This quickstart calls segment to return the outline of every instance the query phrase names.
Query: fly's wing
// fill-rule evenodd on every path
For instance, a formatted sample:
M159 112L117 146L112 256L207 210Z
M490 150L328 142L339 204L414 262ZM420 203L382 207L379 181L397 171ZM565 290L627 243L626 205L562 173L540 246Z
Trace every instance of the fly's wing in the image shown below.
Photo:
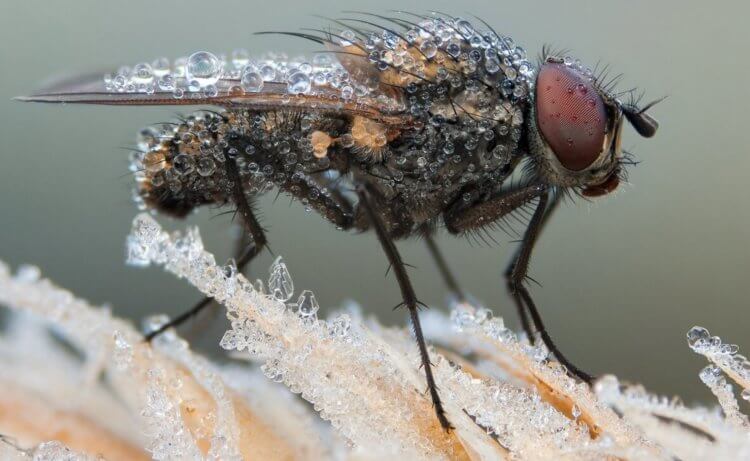
M353 66L351 58L346 68L334 58L335 53L316 55L311 63L303 60L291 62L276 58L251 61L241 67L219 61L220 67L216 74L201 81L191 79L185 59L162 65L157 73L157 65L139 64L131 68L123 68L112 74L91 74L60 80L29 96L15 99L28 102L138 106L161 105L207 105L263 111L272 110L297 110L347 113L353 116L361 116L388 124L410 124L406 113L402 88L377 81L378 72L374 67L368 71L369 80L357 80L347 72ZM359 67L367 68L373 65L356 56Z

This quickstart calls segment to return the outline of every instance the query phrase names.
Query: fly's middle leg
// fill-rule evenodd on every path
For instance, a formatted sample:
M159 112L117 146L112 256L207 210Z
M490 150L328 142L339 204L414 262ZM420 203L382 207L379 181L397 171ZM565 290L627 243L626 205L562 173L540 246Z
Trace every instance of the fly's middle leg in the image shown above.
M406 270L406 266L401 257L385 224L375 208L373 197L364 185L357 185L356 190L359 198L358 207L361 208L375 232L380 243L387 257L395 275L402 293L403 305L408 308L420 354L421 361L424 369L429 393L439 422L445 430L450 430L452 427L446 416L432 371L432 365L419 318L418 311L419 302Z

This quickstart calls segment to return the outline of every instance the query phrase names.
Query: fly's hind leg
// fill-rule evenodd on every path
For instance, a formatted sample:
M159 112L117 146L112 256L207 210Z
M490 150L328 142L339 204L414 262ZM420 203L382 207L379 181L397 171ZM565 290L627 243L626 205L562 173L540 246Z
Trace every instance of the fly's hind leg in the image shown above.
M235 161L231 158L227 158L226 164L227 176L234 184L231 194L245 232L250 243L236 260L237 270L240 274L252 260L266 247L267 243L264 230L255 215L251 204L246 197ZM146 341L150 341L167 330L178 326L197 315L214 301L212 297L205 297L190 309L184 312L145 336Z
M395 275L402 293L403 304L408 308L420 354L422 365L424 369L429 393L438 419L442 427L448 431L452 427L446 416L440 396L432 372L432 366L418 315L418 307L419 303L402 259L385 224L375 208L373 197L364 185L357 185L356 189L359 199L358 206L364 213L370 225L374 229L378 239L387 257Z
M511 261L510 265L505 274L508 286L517 308L524 328L530 339L534 337L530 324L533 324L547 348L571 374L590 384L594 378L570 362L555 345L546 328L539 312L525 284L532 250L549 214L557 204L557 198L549 199L552 192L547 186L539 184L530 184L499 192L485 200L470 206L449 211L445 218L448 230L456 234L479 228L537 200L536 207L525 231L521 245Z

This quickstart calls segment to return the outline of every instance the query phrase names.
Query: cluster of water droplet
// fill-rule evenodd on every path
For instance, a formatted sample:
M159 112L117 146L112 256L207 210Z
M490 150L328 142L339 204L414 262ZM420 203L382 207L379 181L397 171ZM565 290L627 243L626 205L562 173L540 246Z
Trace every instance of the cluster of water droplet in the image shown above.
M500 35L490 30L480 31L469 21L459 18L435 17L425 19L411 27L404 27L400 33L386 27L380 31L367 33L344 30L335 36L341 46L356 53L365 55L382 72L395 71L401 83L418 84L422 81L437 82L446 80L454 87L459 87L474 79L498 88L505 97L524 98L533 84L535 69L527 59L525 50L517 46L510 37Z
M386 194L397 193L416 204L423 204L437 197L439 205L455 201L455 193L471 183L500 183L509 175L518 156L517 146L521 137L524 120L524 108L535 79L535 68L526 58L526 53L509 38L490 31L481 31L462 18L436 18L424 20L397 33L389 29L371 33L363 33L345 30L335 35L338 44L350 53L367 57L383 87L401 87L407 115L424 121L422 127L400 143L396 153L384 148L372 159L385 160L385 164L367 168L376 176L384 178L381 182ZM344 67L350 68L355 57L343 56ZM470 195L463 198L468 202L477 198Z
M171 212L181 214L198 204L225 201L229 185L222 164L227 155L236 155L247 194L258 194L279 186L303 201L308 209L318 209L339 227L342 213L330 199L330 190L308 176L308 171L349 170L353 162L377 184L385 197L400 196L408 209L439 209L455 200L468 184L500 185L512 172L522 154L518 148L524 124L524 108L534 82L535 70L522 50L510 38L476 28L460 18L432 18L397 34L388 29L366 34L347 30L331 35L332 45L341 47L339 54L317 54L311 61L287 59L279 54L255 61L243 50L226 57L199 52L172 64L163 59L119 72L107 85L114 91L148 91L148 75L180 81L184 84L175 86L176 96L229 92L263 92L288 97L292 94L324 94L342 103L356 98L362 109L375 107L421 121L405 132L400 124L392 128L374 121L358 124L343 114L329 116L350 124L339 131L329 122L321 135L326 147L315 150L311 140L316 125L315 104L290 105L290 113L297 111L307 115L298 123L269 122L269 112L228 111L225 116L199 115L190 117L183 123L146 130L132 168L138 172L140 201L155 208L164 208L152 198L168 196L170 205L185 208ZM479 198L470 191L460 198L468 203ZM112 86L114 80L130 84ZM283 113L284 98L277 105ZM392 137L399 139L393 146L389 142ZM231 138L243 138L232 145ZM340 162L333 164L338 152Z
M325 154L318 156L312 138L319 117L313 113L305 115L232 110L221 113L199 112L185 118L181 123L157 125L143 130L140 134L137 148L131 156L131 168L137 181L136 200L143 208L153 208L171 214L182 215L199 205L209 203L223 203L235 198L235 178L228 176L226 161L230 160L239 178L242 191L248 195L257 195L277 187L297 197L308 210L315 208L325 213L336 207L331 191L320 180L311 178L310 171L323 171L331 166L331 158Z
M90 423L99 423L103 427L132 428L129 435L118 431L117 435L141 441L154 459L204 459L201 447L209 447L208 459L238 460L239 433L232 408L236 403L218 375L215 367L204 358L193 355L186 343L170 331L148 346L130 322L113 317L109 309L94 307L41 277L39 269L33 266L21 266L12 277L0 261L0 302L17 310L33 313L51 323L64 343L70 343L86 357L85 367L71 369L68 361L50 364L51 369L60 368L80 392L80 385L86 386L80 396L81 409L106 407L106 396L111 395L111 404L120 409L113 415L94 416ZM189 424L181 412L184 393L183 385L189 381L201 385L212 408L206 411L199 424L194 420ZM75 457L62 446L52 443L36 447L34 459L88 460L93 458ZM44 350L36 352L47 361L52 357L61 360L60 350ZM143 226L141 230L148 234L148 241L162 241L156 229ZM38 331L35 347L44 346L47 330L47 325ZM152 329L165 321L165 316L155 316L147 322ZM67 409L70 402L49 400ZM48 392L59 393L58 386L52 385ZM87 383L78 374L92 376ZM106 372L106 386L100 378ZM39 370L34 369L34 377L38 380ZM143 264L151 261L142 260L131 262ZM130 256L137 257L138 251L132 251Z
M225 349L248 352L253 359L262 361L263 373L274 381L283 383L312 403L323 419L329 420L345 437L364 446L373 446L371 441L386 438L394 445L384 448L413 453L416 446L424 454L434 445L420 434L395 429L410 426L410 420L416 417L402 399L384 400L375 396L385 393L410 395L413 391L390 357L378 343L360 334L348 314L340 314L329 320L316 319L318 304L312 292L304 290L296 298L294 285L284 261L278 258L271 267L268 281L251 283L237 273L233 265L218 267L212 255L204 251L199 235L194 230L183 236L169 235L147 214L137 216L128 244L129 261L136 264L163 263L167 270L187 279L203 292L213 296L226 307L231 326L220 343ZM429 405L425 401L424 409L429 412Z
M700 375L702 381L707 384L723 384L724 378L720 370L724 369L746 388L740 393L743 399L750 400L750 361L743 355L738 353L739 349L737 345L723 343L718 336L713 336L704 328L696 326L690 329L687 334L688 343L692 350L707 357L712 363L705 368Z
M300 58L292 60L282 54L271 54L252 59L247 50L239 49L228 55L218 55L205 51L198 51L187 57L179 58L172 62L166 58L159 58L150 63L144 62L131 66L120 67L115 73L103 76L106 91L114 93L136 93L170 95L174 98L211 98L219 96L238 96L248 93L260 93L266 85L273 85L273 92L294 95L319 93L322 88L335 91L344 100L350 100L368 93L370 88L350 81L348 73L336 60L326 53L315 54L311 60Z
M8 453L9 458L2 459L37 461L96 461L101 458L75 451L58 441L50 441L41 443L32 449L26 450L19 450L12 456ZM6 443L0 440L0 444ZM0 454L3 454L2 450L0 450Z
M738 403L735 397L734 387L726 377L730 377L741 386L741 397L745 400L750 400L750 362L745 356L738 353L739 347L733 344L724 344L718 336L713 336L704 328L696 326L688 330L687 337L689 346L697 353L703 355L712 362L699 372L700 380L714 393L726 415L727 420L739 427L746 428L750 427L748 417L740 412Z

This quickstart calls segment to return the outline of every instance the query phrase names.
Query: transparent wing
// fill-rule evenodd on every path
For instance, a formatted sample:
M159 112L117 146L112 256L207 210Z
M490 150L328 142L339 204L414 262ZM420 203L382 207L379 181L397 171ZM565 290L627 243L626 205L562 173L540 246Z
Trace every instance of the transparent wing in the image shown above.
M367 89L357 83L337 80L337 69L344 69L338 62L329 60L319 66L303 62L266 61L256 62L250 70L221 70L221 77L205 79L201 82L191 80L184 70L176 73L155 73L153 66L140 64L131 69L124 68L113 74L87 74L59 80L32 95L15 98L20 101L48 103L144 106L155 105L211 105L225 107L249 108L260 111L284 108L311 111L341 111L393 124L407 123L408 116L403 111L402 93L399 89L386 86Z

